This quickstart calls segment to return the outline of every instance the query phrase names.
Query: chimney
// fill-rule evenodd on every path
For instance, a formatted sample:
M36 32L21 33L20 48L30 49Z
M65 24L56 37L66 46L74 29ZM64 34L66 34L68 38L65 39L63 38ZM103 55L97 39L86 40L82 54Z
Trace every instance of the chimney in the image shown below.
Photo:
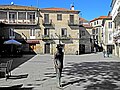
M13 1L12 3L11 1L11 5L14 5Z
M71 6L70 10L74 10L74 4L71 4Z

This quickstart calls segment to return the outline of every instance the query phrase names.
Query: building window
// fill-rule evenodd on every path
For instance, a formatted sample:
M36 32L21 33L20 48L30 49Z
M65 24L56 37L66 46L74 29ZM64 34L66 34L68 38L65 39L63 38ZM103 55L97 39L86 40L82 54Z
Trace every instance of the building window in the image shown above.
M35 20L35 14L31 14L30 16L30 20Z
M49 36L49 29L47 28L44 29L44 34L45 36Z
M109 35L109 40L112 40L112 32L110 32Z
M62 37L66 37L67 35L67 28L63 28L62 27L61 32Z
M49 14L44 14L44 23L49 23Z
M9 17L10 22L15 22L15 13L11 13L10 12Z
M15 33L13 28L10 28L9 30L9 34L10 38L11 36L15 36Z
M92 22L91 25L92 27Z
M92 29L92 34L95 34L95 29Z
M96 21L95 20L94 25L96 25Z
M83 36L85 36L85 31L82 31L81 34Z
M98 28L96 28L96 34L98 34Z
M108 22L108 28L112 28L112 22Z
M74 15L70 15L70 23L73 24L74 24Z
M97 23L98 25L98 20Z
M109 40L111 40L111 34L109 34Z
M7 12L1 11L0 12L0 19L7 19Z
M18 20L26 20L26 13L24 12L18 12Z
M31 29L30 32L30 36L35 36L35 29Z
M62 14L57 14L57 20L62 20Z

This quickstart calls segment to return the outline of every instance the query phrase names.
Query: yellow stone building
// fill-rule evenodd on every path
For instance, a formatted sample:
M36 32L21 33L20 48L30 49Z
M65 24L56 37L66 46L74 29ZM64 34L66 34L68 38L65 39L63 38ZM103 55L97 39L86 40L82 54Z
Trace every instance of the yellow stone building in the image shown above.
M50 54L48 53L53 54L56 50L56 48L57 44L61 44L63 45L65 54L75 54L77 50L79 53L79 11L74 10L70 10L62 8L42 8L44 9L40 9L40 22L41 32L41 36L42 40L40 42L41 47L40 49L40 53Z
M75 11L73 5L72 7L69 11L69 9L59 8L46 8L40 9L33 7L24 6L14 5L0 5L0 26L1 26L0 30L1 36L0 34L1 42L2 44L5 40L14 39L22 43L22 50L25 52L31 52L39 54L53 54L56 50L56 48L57 44L61 44L63 45L65 54L75 54L77 50L79 53L79 11L76 10Z

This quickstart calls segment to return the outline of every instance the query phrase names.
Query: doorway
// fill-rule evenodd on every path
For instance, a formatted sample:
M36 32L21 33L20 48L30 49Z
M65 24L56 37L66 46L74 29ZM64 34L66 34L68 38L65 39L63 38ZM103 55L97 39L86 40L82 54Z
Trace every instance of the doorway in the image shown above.
M80 44L79 49L79 54L85 54L85 45L84 44Z
M45 53L46 54L50 54L50 43L46 43L44 48L45 50L44 49Z
M107 45L107 52L108 50L111 55L113 52L113 45Z

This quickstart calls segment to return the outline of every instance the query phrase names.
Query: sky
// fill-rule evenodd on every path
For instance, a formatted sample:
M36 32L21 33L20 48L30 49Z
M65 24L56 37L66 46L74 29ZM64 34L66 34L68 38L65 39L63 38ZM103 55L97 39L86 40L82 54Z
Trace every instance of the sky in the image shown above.
M75 10L79 10L80 11L80 15L79 13L80 17L81 17L85 19L90 21L91 20L100 16L104 16L108 15L108 13L111 9L110 5L111 5L112 0L0 0L0 5L4 5L4 4L6 5L11 4L12 1L15 5L31 6L42 8L46 8L53 7L63 8L70 9L70 5L74 3Z

